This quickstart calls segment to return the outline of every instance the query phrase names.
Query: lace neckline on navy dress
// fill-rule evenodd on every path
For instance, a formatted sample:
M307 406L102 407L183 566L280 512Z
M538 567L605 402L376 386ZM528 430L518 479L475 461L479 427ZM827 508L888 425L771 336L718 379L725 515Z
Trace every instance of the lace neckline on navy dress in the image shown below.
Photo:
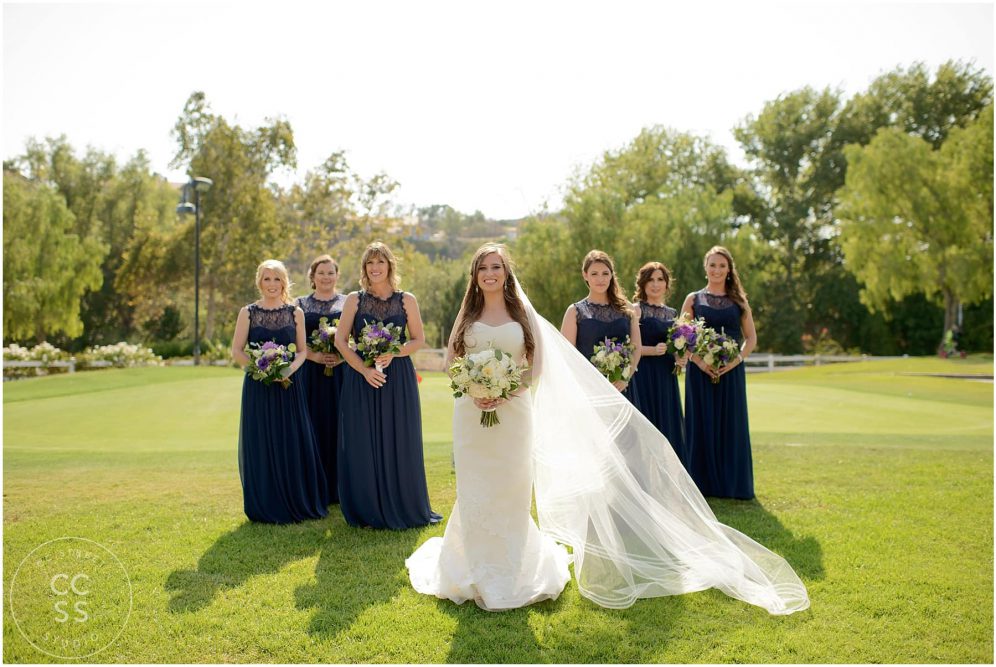
M254 303L248 306L250 317L250 325L271 329L277 329L289 326L295 326L294 313L296 306L293 304L286 304L274 309L266 309Z
M380 321L386 320L388 318L404 314L403 299L404 292L400 291L395 292L385 300L365 291L359 292L358 314L370 315Z
M665 304L660 306L642 301L640 302L641 314L641 318L646 319L669 320L674 320L677 313L677 310Z
M612 322L624 317L628 317L628 315L619 311L611 304L599 304L591 302L587 298L574 304L577 312L577 317L579 321L586 319L593 319L602 322Z
M326 300L318 299L313 292L311 295L301 297L297 300L299 305L305 313L309 313L323 315L329 315L335 312L341 312L345 296L338 292L332 299Z
M725 294L723 295L717 295L710 293L705 289L699 290L699 293L701 302L710 307L716 309L722 309L734 306L736 303L732 298Z

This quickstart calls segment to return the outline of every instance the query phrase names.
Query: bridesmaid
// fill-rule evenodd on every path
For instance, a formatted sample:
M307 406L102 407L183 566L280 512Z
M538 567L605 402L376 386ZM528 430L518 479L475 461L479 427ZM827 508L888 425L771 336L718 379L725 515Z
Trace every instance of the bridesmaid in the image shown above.
M333 369L343 362L337 353L321 353L308 349L306 355L309 363L304 364L301 374L305 384L310 417L326 480L326 504L338 503L336 456L338 428L338 414L343 374L342 370L336 371L330 376L325 373L326 368ZM323 316L331 324L341 316L345 295L337 292L336 287L339 274L338 264L328 254L316 258L310 265L308 277L313 292L309 296L299 297L296 304L304 311L306 333L309 341Z
M683 465L687 468L687 463L680 395L677 377L674 373L676 362L675 356L666 352L666 336L676 317L677 311L664 303L671 288L672 279L669 269L661 262L648 262L638 271L634 301L638 304L641 314L639 324L642 343L639 372L633 378L631 385L635 405L658 429L668 440Z
M722 246L714 246L705 254L706 287L687 296L682 307L682 313L703 318L707 326L732 336L741 343L741 357L718 371L707 366L700 358L693 354L686 375L685 410L689 473L704 496L746 499L754 498L752 462L743 362L756 347L756 333L751 311L730 252ZM718 385L711 382L713 377L722 377Z
M443 518L431 510L425 478L419 392L414 368L410 356L425 344L422 323L414 295L397 290L399 279L395 257L386 245L376 242L366 247L361 260L361 291L352 293L346 298L336 337L336 346L349 366L344 369L338 437L338 476L340 507L349 525L379 528L404 529L438 522ZM399 324L404 342L398 355L383 354L375 360L384 370L366 366L363 357L348 346L349 333L358 340L365 323Z
M567 307L560 332L587 360L593 356L595 346L607 337L622 343L628 335L636 350L631 361L634 374L639 360L641 345L639 322L639 311L627 302L616 279L613 261L604 251L592 250L585 256L582 267L582 276L588 287L589 292L586 298ZM612 382L629 400L634 401L627 381Z
M244 510L249 520L268 523L288 523L324 517L327 513L325 498L326 482L309 418L303 384L295 373L306 361L305 355L298 352L289 368L285 370L286 381L267 386L246 374L243 385L239 437L239 466L244 495ZM295 344L299 351L306 349L304 314L290 298L290 283L286 268L280 261L269 259L260 264L256 273L256 283L261 299L240 309L232 342L232 358L244 368L250 361L244 350L246 344L272 341L281 345Z

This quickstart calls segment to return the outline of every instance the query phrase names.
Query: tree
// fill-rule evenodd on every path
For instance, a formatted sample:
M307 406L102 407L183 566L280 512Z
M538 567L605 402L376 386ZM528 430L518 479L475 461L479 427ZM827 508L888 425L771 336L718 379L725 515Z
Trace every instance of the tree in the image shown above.
M937 148L953 129L970 123L992 96L992 82L982 69L951 61L939 67L933 78L922 62L878 76L866 91L843 103L839 91L806 88L788 93L766 104L758 116L749 116L733 131L752 163L761 203L748 210L752 223L769 249L760 291L778 299L766 298L757 306L759 328L772 331L776 348L787 352L800 350L800 333L828 326L848 346L860 344L864 349L877 342L864 320L871 316L858 299L856 288L843 265L843 255L838 237L837 192L844 185L848 164L844 150L849 144L866 145L881 127L895 127L906 133L924 138ZM906 308L900 301L882 305L886 314L893 308Z
M51 186L29 181L16 172L4 172L3 197L4 298L3 321L5 339L45 341L48 335L60 333L75 337L84 331L80 316L80 300L86 290L97 289L101 284L100 262L108 248L92 237L81 238L74 230L76 221L61 195Z
M991 105L965 129L955 128L937 151L926 140L897 128L885 128L866 146L847 149L849 168L845 187L841 193L843 227L841 237L848 267L863 283L861 298L872 309L882 309L890 300L921 293L944 306L944 332L955 324L959 305L978 302L992 295L993 267L993 114Z
M218 325L234 323L237 307L256 296L252 270L261 261L269 257L285 258L293 245L293 230L281 227L276 212L275 196L267 186L267 178L277 167L294 167L296 154L291 126L286 120L267 119L266 124L252 131L232 125L211 112L202 92L195 92L189 98L173 132L178 147L173 163L176 167L187 163L189 175L212 178L213 188L201 198L201 243L202 285L205 295L204 339L213 340ZM192 259L194 240L194 220L187 220L172 240L175 250ZM188 279L190 269L173 277Z
M151 173L147 156L142 150L120 169L112 156L90 147L82 157L78 157L66 137L47 138L44 142L28 141L25 153L14 161L23 173L36 182L50 185L61 195L74 218L73 231L81 239L91 239L107 248L106 254L100 258L103 278L99 289L86 292L83 297L80 314L84 327L78 340L65 343L72 347L115 342L131 338L137 331L133 299L118 290L116 283L118 272L136 230L170 227L175 220L176 191L161 177ZM166 304L155 302L160 312Z
M727 162L725 151L702 138L657 126L644 129L633 141L618 150L608 152L585 173L577 173L568 186L564 209L559 215L532 218L526 222L515 245L515 255L521 268L520 275L536 308L551 321L559 322L567 305L584 296L584 284L580 276L582 257L593 248L603 249L615 258L618 278L627 296L631 291L637 269L647 261L656 260L672 266L679 282L690 288L701 280L703 252L719 242L735 246L734 252L746 252L751 240L749 230L741 234L735 206L752 204L750 189L745 187L741 172Z
M470 258L432 260L406 242L400 246L404 268L402 288L413 293L417 297L425 331L426 340L430 347L444 348L447 344L450 330L459 311L467 280L466 270L470 263Z
M924 63L918 62L907 68L900 67L875 79L864 93L857 94L848 102L842 114L841 125L851 135L849 143L867 144L881 127L895 127L908 134L922 138L935 149L939 148L955 128L964 127L971 123L990 102L993 95L993 83L983 68L956 61L948 61L939 66L933 78Z
M819 91L806 87L769 101L757 116L748 116L733 132L754 165L753 175L757 180L765 204L755 207L752 222L759 235L769 248L761 287L764 297L755 303L757 323L771 346L785 352L800 352L803 332L813 325L812 319L826 317L823 313L813 314L811 308L814 293L821 278L836 261L832 240L834 234L833 195L842 184L845 166L843 148L849 138L836 132L842 107L839 92L829 89Z
M279 193L277 203L281 226L291 234L293 246L288 259L288 265L304 271L315 256L328 252L338 254L337 247L361 231L361 226L351 201L354 195L352 188L354 179L343 151L333 152L319 167L307 172L301 185L296 183L287 191Z

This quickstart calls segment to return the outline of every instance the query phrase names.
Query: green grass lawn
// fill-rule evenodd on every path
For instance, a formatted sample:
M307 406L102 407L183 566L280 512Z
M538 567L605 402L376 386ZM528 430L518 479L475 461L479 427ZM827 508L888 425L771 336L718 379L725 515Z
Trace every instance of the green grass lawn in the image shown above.
M424 540L443 533L442 526L398 532L351 529L336 510L323 520L283 527L249 524L243 515L236 452L241 373L219 368L158 368L104 371L19 381L3 385L4 470L4 661L54 662L25 641L11 617L10 584L21 561L44 541L66 536L88 537L113 551L129 573L134 604L124 632L105 650L86 659L101 662L543 662L821 662L993 662L993 383L903 374L921 372L993 373L992 357L952 361L921 359L836 365L748 376L757 501L709 501L719 517L787 558L810 589L811 610L779 618L715 591L641 601L626 611L605 610L581 597L572 581L560 599L497 615L416 594L409 586L403 560ZM447 516L455 499L455 480L450 465L451 399L442 375L426 374L422 389L426 465L433 508ZM112 612L122 613L128 600L107 600Z

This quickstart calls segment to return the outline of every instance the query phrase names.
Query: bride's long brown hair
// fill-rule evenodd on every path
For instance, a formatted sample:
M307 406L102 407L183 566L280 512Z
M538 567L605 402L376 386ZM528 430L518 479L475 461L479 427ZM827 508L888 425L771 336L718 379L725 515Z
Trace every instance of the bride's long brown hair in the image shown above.
M470 268L470 277L461 308L462 316L455 325L452 337L454 350L457 356L466 354L465 336L471 325L480 318L484 305L484 296L477 283L477 273L485 257L493 252L501 258L506 274L503 287L504 303L509 314L522 328L527 359L532 360L535 343L524 306L516 291L513 267L507 248L502 244L489 243L482 246L475 252Z

